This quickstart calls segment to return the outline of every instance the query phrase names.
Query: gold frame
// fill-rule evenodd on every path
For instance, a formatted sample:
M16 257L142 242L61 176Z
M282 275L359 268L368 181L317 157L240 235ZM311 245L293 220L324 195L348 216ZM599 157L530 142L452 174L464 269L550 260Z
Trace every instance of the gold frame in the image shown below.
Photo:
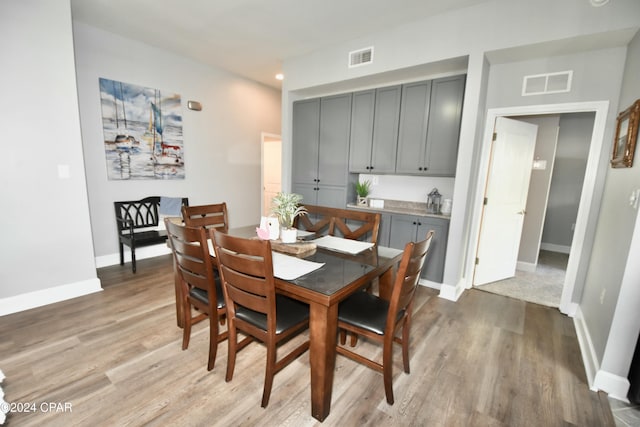
M612 168L629 168L633 166L633 161L636 143L638 135L638 127L640 119L640 98L633 105L622 112L617 116L616 125L616 129L611 162Z

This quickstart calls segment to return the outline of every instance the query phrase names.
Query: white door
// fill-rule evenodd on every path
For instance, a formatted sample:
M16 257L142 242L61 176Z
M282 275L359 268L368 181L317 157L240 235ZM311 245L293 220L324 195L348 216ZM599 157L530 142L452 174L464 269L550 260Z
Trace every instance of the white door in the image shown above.
M271 201L276 194L281 191L281 167L282 145L281 138L276 135L269 135L263 134L263 140L262 144L263 148L262 175L262 215L266 216L269 215L271 208Z
M488 174L477 254L477 263L474 274L474 285L481 285L515 276L518 253L522 231L538 126L520 121L497 117Z

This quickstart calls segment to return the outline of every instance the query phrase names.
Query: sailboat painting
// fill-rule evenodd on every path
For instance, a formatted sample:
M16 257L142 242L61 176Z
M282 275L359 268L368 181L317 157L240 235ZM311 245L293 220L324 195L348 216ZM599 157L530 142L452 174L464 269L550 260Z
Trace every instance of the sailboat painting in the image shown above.
M166 93L159 90L102 78L99 81L101 103L104 143L107 163L108 180L157 179L185 179L184 150L182 127L181 99L179 94Z

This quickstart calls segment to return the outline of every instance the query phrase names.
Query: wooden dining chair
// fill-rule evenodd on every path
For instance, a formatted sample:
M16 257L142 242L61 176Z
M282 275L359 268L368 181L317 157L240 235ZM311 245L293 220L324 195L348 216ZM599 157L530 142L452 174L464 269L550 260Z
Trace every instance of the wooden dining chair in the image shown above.
M393 343L399 343L402 347L404 372L409 373L409 356L408 352L410 324L414 298L421 272L433 235L433 231L428 231L425 240L416 243L412 241L406 245L397 271L390 298L388 301L366 292L357 292L339 304L338 327L340 331L340 342L337 346L336 352L377 371L383 373L385 392L387 402L392 405L394 401L392 382ZM345 336L341 331L348 331L381 343L383 347L382 361L369 359L345 347ZM402 336L396 336L400 329Z
M354 240L367 240L372 243L377 244L381 218L379 213L360 211L305 204L307 214L296 217L296 228L312 232L317 236L328 235L341 237Z
M269 241L241 238L228 235L215 230L208 230L213 240L226 299L229 335L226 381L231 381L233 376L237 352L254 340L262 341L267 348L266 372L261 406L266 407L269 401L274 375L307 350L310 344L308 339L277 361L277 347L279 343L292 337L308 328L309 322L309 307L305 304L275 293L271 247ZM238 330L247 336L238 343Z
M228 331L220 332L218 323L223 324L226 314L226 307L220 279L214 269L207 241L208 237L207 232L203 227L191 227L175 223L169 219L165 219L166 228L175 263L182 288L182 311L184 320L182 350L188 349L192 325L207 318L209 319L210 336L209 341L209 355L207 369L212 370L215 364L218 343L228 338Z
M189 226L211 228L215 228L227 234L229 226L226 202L223 202L218 204L214 204L190 206L182 206L182 215L184 223Z

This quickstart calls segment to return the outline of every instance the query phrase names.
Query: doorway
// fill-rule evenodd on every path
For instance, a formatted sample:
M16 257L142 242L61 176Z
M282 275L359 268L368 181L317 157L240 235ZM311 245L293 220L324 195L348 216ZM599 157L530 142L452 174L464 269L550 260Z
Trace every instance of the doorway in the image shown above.
M261 138L261 147L262 157L261 166L261 216L268 216L271 209L271 201L276 194L282 190L282 141L280 135L266 133L262 133Z
M504 108L488 110L483 142L481 147L477 173L477 184L474 199L474 207L470 227L470 233L478 243L480 233L483 196L489 165L489 159L494 123L498 117L533 116L587 112L594 113L593 128L590 140L585 173L579 198L579 205L573 228L573 232L560 304L560 311L571 316L575 315L578 305L572 301L574 295L580 295L582 284L576 279L586 273L594 232L587 233L587 229L591 231L596 220L596 212L602 196L602 182L597 182L597 176L606 163L602 160L609 155L602 152L606 118L608 111L608 102L575 103ZM477 245L470 245L466 263L467 277L472 277L477 250Z

